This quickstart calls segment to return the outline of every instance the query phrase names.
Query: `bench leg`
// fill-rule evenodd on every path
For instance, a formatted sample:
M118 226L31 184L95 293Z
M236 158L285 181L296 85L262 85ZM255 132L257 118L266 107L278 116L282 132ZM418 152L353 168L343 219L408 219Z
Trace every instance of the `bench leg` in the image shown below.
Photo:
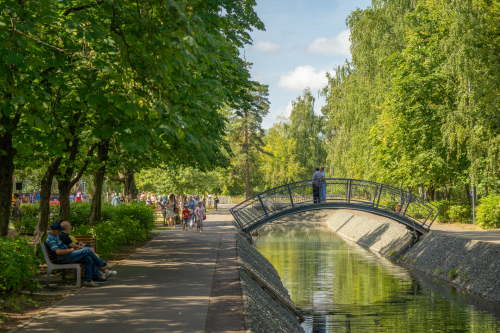
M47 268L46 284L46 287L49 288L50 286L50 279L51 271L52 269Z
M76 268L77 272L77 285L76 285L79 289L81 286L81 268L80 266Z

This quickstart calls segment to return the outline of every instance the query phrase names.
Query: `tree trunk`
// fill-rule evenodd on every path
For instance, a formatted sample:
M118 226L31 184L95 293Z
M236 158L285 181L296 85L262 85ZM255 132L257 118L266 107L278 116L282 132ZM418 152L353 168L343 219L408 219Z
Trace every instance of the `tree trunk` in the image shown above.
M440 193L437 189L436 191L435 189L434 194L433 200L435 201L439 201L440 199Z
M470 187L469 184L465 184L464 186L464 190L466 195L466 198L469 204L471 203Z
M98 156L101 166L95 174L94 179L94 183L93 192L89 225L93 226L96 222L101 220L102 189L103 185L105 172L109 149L109 139L104 141L98 145Z
M15 118L5 117L3 113L0 113L0 128L3 128L0 132L0 237L7 236L9 221L11 213L13 185L14 165L14 158L17 152L13 147L13 137L12 133L17 127L21 117L21 113L20 112L15 115Z
M60 205L59 215L59 219L64 220L70 221L70 202L69 198L72 186L70 181L66 180L59 180L58 178L59 199Z
M245 152L246 156L245 163L245 175L246 181L245 186L246 184L245 195L245 199L251 198L250 197L250 184L249 159L249 155L248 128L248 123L247 125L248 119L248 112L245 112L245 129L244 127L245 135Z
M0 136L0 151L7 152L4 154L0 154L0 237L7 236L9 221L11 214L12 198L13 188L14 160L16 152L12 145L12 134L7 133Z
M124 178L124 196L126 197L130 196L131 200L137 199L136 189L135 176L135 171L127 167L125 167L124 172L124 176L120 175L121 178Z
M48 224L50 215L50 204L49 204L51 192L52 183L55 175L62 160L62 157L58 157L54 159L53 158L51 163L47 169L41 181L40 202L38 222L35 232L34 241L35 246L40 243L42 239L46 234L48 228Z

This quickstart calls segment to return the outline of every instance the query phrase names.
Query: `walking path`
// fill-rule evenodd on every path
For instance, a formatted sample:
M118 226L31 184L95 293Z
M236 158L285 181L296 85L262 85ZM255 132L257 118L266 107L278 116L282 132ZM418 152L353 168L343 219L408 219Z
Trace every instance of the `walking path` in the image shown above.
M469 230L456 227L452 225L446 225L434 223L431 227L431 231L453 236L475 240L500 244L500 230ZM373 219L388 221L392 221L391 219L373 214L366 212L359 211L353 210L346 210L354 215L372 218Z
M203 233L196 233L195 229L186 232L178 225L175 229L161 232L159 236L117 268L118 274L99 288L83 288L76 295L68 297L60 304L40 317L16 332L104 332L108 333L147 332L186 332L193 333L206 331L207 317L212 294L212 301L219 301L219 309L214 308L214 314L219 312L224 304L225 291L212 293L212 285L218 256L229 258L236 257L234 231L231 218L226 221L228 209L234 205L219 205L219 211L208 213ZM238 321L243 312L236 307L243 303L231 294L229 304L237 311L231 327L236 327L234 320ZM221 263L221 277L234 280L239 277L224 270L228 268ZM238 328L230 331L240 331ZM233 262L230 268L235 267ZM237 294L238 290L231 291Z

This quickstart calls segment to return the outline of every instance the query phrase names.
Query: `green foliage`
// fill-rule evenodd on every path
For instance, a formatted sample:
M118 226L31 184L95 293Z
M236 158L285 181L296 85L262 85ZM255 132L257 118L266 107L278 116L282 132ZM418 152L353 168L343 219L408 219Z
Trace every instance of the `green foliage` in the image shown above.
M12 223L16 231L20 234L34 234L38 220L39 208L39 204L21 204L22 218L20 222L18 219L13 220ZM55 222L59 222L59 205L50 205L50 220L49 224Z
M108 204L102 205L102 221L114 221L118 222L122 220L129 219L140 225L141 229L148 230L152 230L154 223L154 208L143 203L136 203L128 205L123 204L115 206ZM38 204L21 204L23 214L21 222L13 221L14 226L19 233L25 233L29 234L34 233L38 220ZM78 230L89 230L88 224L91 204L90 203L71 203L71 217L70 222L73 228L78 228ZM50 205L51 213L50 223L59 221L59 205ZM98 225L105 222L97 222L96 225Z
M438 269L440 270L435 270L435 273L438 274L442 274L443 273L442 269Z
M482 198L477 209L477 225L485 229L500 228L500 195L489 195L489 196Z
M31 279L37 274L39 262L38 258L34 254L33 246L28 243L28 239L21 237L16 237L14 240L7 237L2 237L0 240L0 294L8 292L19 291L23 289L31 291L35 291L39 287L38 282Z
M108 205L103 205L102 216L103 220L92 227L88 225L81 225L74 227L71 233L75 235L95 235L97 240L97 251L103 259L107 258L110 254L121 246L133 242L140 241L147 237L154 226L154 209L150 206L142 204L132 204L130 205L120 205L116 206Z
M395 255L397 251L393 250L392 250L388 252L389 257L390 256L394 256Z
M434 201L433 204L437 206L440 210L437 220L438 222L455 223L461 222L462 223L466 223L472 220L472 211L471 206L467 203L447 201L443 200L444 201Z
M451 269L448 273L448 275L450 279L454 279L457 274L458 268L453 268L455 269Z

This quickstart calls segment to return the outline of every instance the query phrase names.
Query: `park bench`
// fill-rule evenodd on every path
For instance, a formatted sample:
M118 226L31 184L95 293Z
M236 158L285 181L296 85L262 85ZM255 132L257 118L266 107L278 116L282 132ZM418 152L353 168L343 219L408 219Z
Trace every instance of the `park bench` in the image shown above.
M49 247L46 242L42 242L41 245L42 252L47 265L47 269L46 286L50 288L50 279L51 271L55 269L76 269L77 271L76 278L77 276L77 282L76 286L64 286L59 288L79 288L81 285L81 265L77 263L65 264L57 264L57 257L55 253L51 251Z

